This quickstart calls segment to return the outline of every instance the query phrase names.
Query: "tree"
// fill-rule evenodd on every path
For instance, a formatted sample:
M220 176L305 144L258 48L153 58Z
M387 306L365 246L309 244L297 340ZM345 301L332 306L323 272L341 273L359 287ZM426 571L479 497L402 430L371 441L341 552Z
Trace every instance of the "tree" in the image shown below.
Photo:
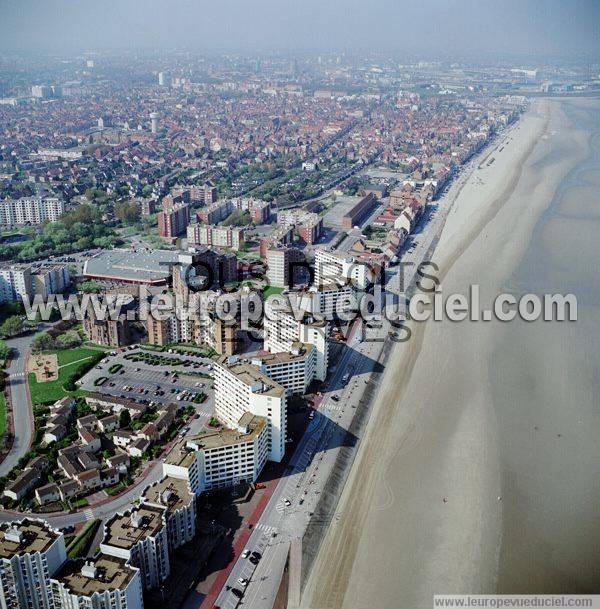
M115 215L122 223L132 224L140 220L140 210L135 201L130 202L117 203L115 206Z
M88 294L96 294L102 292L103 288L102 284L96 281L85 281L80 284L80 288L81 292Z
M11 351L11 349L4 341L0 340L0 360L3 361L7 359Z
M119 417L119 423L121 428L126 428L130 426L131 422L131 417L130 412L126 409L125 408L121 410Z
M56 339L55 343L57 349L68 349L73 348L80 345L82 341L81 338L77 332L73 330L70 330L60 335Z
M51 350L55 348L55 343L53 337L47 332L42 332L35 335L32 342L31 346L32 352L39 352L47 350Z
M13 336L22 332L24 325L24 321L22 317L14 315L9 317L4 321L0 327L0 334L4 336Z

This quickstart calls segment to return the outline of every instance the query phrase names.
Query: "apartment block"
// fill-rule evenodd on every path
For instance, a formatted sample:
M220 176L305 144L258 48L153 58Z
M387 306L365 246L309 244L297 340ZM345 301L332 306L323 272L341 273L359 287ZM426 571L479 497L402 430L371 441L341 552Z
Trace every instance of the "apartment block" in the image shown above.
M142 501L148 505L166 509L167 529L167 535L170 549L173 550L192 540L196 533L196 497L186 480L169 476L165 476L158 482L145 489Z
M41 520L26 519L19 521L0 524L0 609L55 609L50 589L50 579L67 559L63 535Z
M50 579L50 588L53 602L52 609L143 609L144 605L142 593L142 584L139 569L131 566L124 559L102 553L89 560L67 561L56 577Z
M287 304L281 301L277 303L266 300L265 305L264 328L264 349L270 353L286 353L291 351L296 343L303 343L313 345L316 351L316 361L315 378L322 381L326 379L329 359L329 324L323 320L318 320L308 313L300 313L297 318L288 302Z
M187 238L188 246L192 246L201 245L228 248L237 251L244 245L244 233L242 229L233 227L221 227L196 223L192 224L187 227Z
M21 302L23 298L30 300L33 294L32 278L31 267L27 265L4 265L0 267L0 302L15 301Z
M256 366L242 360L237 356L222 356L214 366L215 380L215 414L227 427L236 428L241 417L247 412L266 418L268 431L268 459L277 462L281 461L284 455L287 424L286 391L284 387L261 372Z
M32 224L38 225L48 221L53 222L58 220L65 210L64 202L60 197L37 196L23 197L19 199L5 199L0 201L0 227L8 227Z
M170 574L169 547L166 522L166 508L142 503L139 507L127 512L116 515L105 524L103 540L100 545L101 553L123 559L140 570L143 589L153 589L158 587L167 579Z
M298 342L293 344L290 352L272 353L256 356L251 359L251 364L258 367L261 372L284 387L288 395L296 394L301 395L305 394L315 377L317 364L317 349L311 344L303 344Z
M267 277L271 286L285 288L291 287L298 283L307 283L309 279L308 271L302 264L306 264L306 259L302 251L296 248L281 246L271 247L266 251Z
M159 236L169 239L173 239L185 233L190 218L189 203L184 201L174 202L171 197L166 197L163 201L163 209L158 215L158 232Z
M369 265L365 262L343 254L326 251L318 248L315 252L315 285L319 286L337 281L341 279L351 281L358 290L365 290L374 280L374 275Z
M260 474L267 460L268 454L268 426L266 418L245 412L239 420L235 429L225 429L217 431L204 433L189 439L186 444L187 448L197 452L201 467L202 484L205 490L228 487L241 482L254 482Z

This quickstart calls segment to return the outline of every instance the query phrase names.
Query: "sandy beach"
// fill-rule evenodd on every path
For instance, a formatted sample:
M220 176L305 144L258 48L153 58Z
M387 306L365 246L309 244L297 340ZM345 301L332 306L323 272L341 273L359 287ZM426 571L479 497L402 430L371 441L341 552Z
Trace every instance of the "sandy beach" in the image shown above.
M471 283L480 284L482 307L490 307L493 297L502 292L574 292L580 301L578 323L520 322L430 322L414 324L411 341L397 347L389 361L372 415L338 508L339 520L333 523L323 543L304 594L303 607L314 609L412 609L431 606L434 593L598 592L594 550L600 539L598 464L600 460L597 347L593 339L600 329L600 295L597 240L600 204L596 193L600 174L589 162L593 131L600 132L599 100L539 100L501 142L508 141L501 152L498 146L466 182L455 202L432 260L439 265L444 293L468 294Z

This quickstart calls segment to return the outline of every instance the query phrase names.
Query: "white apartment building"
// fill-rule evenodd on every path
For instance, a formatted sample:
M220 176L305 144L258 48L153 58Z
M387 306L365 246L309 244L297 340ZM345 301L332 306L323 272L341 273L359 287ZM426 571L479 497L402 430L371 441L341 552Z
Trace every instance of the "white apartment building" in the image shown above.
M240 419L247 412L266 418L268 431L268 460L280 462L284 455L287 424L286 397L286 389L261 372L257 367L242 361L236 356L224 356L219 359L214 368L215 378L215 414L227 427L236 428Z
M53 529L44 521L24 519L20 521L0 524L0 609L54 609L50 588L50 579L67 559L63 534Z
M266 253L267 277L269 281L269 285L276 287L286 288L297 283L309 283L308 271L296 263L306 263L305 257L302 251L296 248L281 246L276 246L268 249Z
M261 372L284 387L288 395L296 394L301 395L305 394L315 377L317 362L317 351L313 344L303 344L298 342L294 344L289 352L272 353L251 358L251 363L259 368Z
M244 244L244 233L242 229L231 227L226 227L198 224L190 224L187 228L187 238L188 246L195 246L199 245L229 248L236 251Z
M35 295L39 295L45 299L51 294L59 294L69 287L71 280L69 270L67 266L56 265L56 266L47 268L43 267L32 273L32 291Z
M57 294L63 292L70 284L70 274L67 266L58 265L54 267L34 269L31 265L23 264L5 264L0 267L0 302L13 301L22 301L25 296L30 301L37 293L45 299L50 294Z
M159 587L161 583L167 579L170 574L169 547L166 522L166 508L143 504L131 511L116 515L104 525L104 536L99 548L102 553L122 559L139 569L144 589L153 589Z
M170 550L173 550L193 539L196 533L196 497L191 490L187 480L166 476L145 490L142 501L149 505L167 509L167 533Z
M333 319L335 314L341 314L358 308L360 293L352 282L336 281L322 284L318 287L314 286L305 291L294 291L287 294L290 300L294 302L297 308L313 315L329 320Z
M162 465L162 470L163 476L181 480L186 482L192 493L196 496L200 495L204 490L204 475L200 457L194 449L187 446L185 441L177 443L171 450Z
M329 357L329 324L325 321L317 321L309 314L303 313L299 319L295 317L290 305L281 299L277 302L269 298L265 303L264 330L264 349L271 353L291 352L297 342L313 345L316 351L316 361L315 378L322 381L326 379Z
M269 448L268 443L268 423L266 418L247 412L239 420L236 429L226 429L201 434L187 441L187 447L197 451L201 465L202 484L205 490L228 487L241 482L254 482L260 474L267 460Z
M350 280L358 290L364 290L374 281L374 277L373 273L367 264L347 255L327 251L318 248L315 252L315 283L317 287L341 279Z
M103 554L99 554L91 560L68 561L57 577L50 580L50 588L53 601L52 609L143 609L142 585L139 569L132 567L123 559Z
M5 199L0 201L0 226L7 227L30 224L41 224L47 221L53 222L58 220L65 210L64 201L58 197L51 197L34 196L30 197L23 197L19 199Z
M10 301L17 301L21 302L24 297L30 301L33 293L32 282L31 267L27 265L5 265L0 268L0 303Z

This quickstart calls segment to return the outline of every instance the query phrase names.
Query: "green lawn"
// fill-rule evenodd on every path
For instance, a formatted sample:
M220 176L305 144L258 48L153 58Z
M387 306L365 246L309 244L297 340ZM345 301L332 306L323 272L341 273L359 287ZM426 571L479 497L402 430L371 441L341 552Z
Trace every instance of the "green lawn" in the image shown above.
M7 420L6 405L6 401L4 393L0 393L0 438L3 437L7 430Z
M29 386L32 404L38 404L58 400L68 394L77 395L79 392L68 392L64 390L63 386L77 366L97 354L99 350L92 348L83 347L73 349L60 351L56 352L58 359L59 368L57 380L41 383L37 383L34 372L29 374Z
M269 286L263 290L265 299L272 295L277 295L282 293L283 292L283 288L273 286Z

